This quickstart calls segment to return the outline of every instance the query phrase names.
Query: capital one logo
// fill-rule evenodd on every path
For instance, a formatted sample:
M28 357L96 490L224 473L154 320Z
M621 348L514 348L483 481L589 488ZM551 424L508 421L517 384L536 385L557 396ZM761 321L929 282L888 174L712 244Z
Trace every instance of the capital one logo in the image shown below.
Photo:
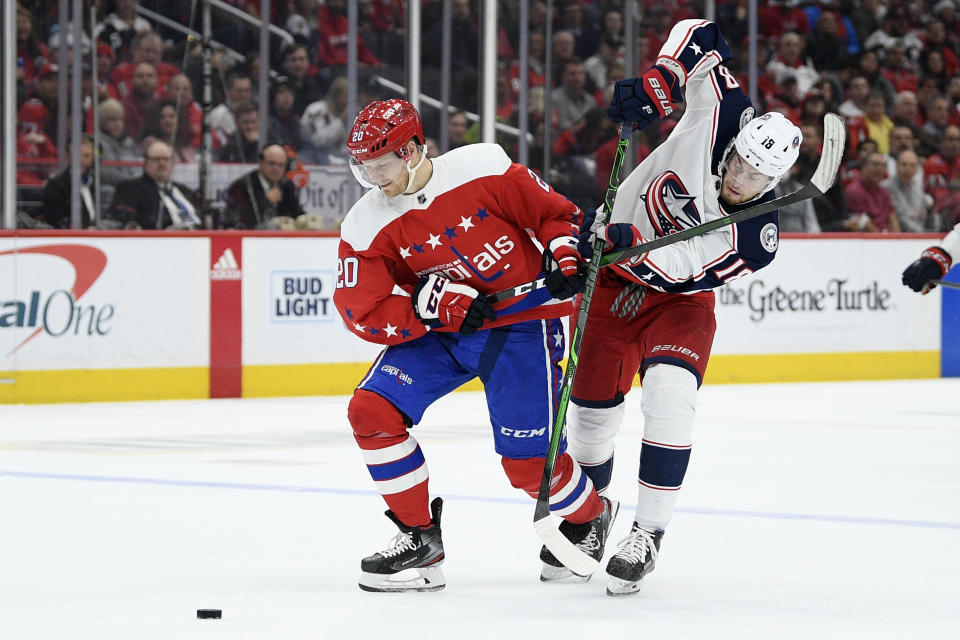
M109 330L108 323L114 313L114 306L109 304L100 306L79 304L81 299L99 278L107 265L107 257L101 250L91 246L72 244L57 244L22 248L0 252L0 261L15 259L17 254L29 254L47 256L66 261L73 269L73 281L68 288L48 289L32 288L25 298L0 299L0 331L20 329L34 330L5 355L10 356L42 333L55 337L67 335L105 335Z

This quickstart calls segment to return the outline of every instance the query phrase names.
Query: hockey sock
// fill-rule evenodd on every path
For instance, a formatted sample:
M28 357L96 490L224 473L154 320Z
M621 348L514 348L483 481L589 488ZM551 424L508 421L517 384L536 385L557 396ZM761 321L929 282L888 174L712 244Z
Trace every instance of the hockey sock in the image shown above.
M589 522L601 514L603 507L590 479L567 452L558 457L555 465L550 497L550 509L552 513L576 524ZM502 464L513 486L523 490L533 498L537 498L545 461L543 458L513 459L503 457Z

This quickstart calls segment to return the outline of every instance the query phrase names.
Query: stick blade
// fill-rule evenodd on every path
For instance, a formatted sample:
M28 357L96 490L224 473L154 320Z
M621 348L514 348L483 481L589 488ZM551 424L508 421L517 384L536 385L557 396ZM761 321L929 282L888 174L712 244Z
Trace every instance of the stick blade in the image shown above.
M811 178L811 182L823 193L829 190L833 183L842 159L846 138L846 129L842 120L839 116L833 113L827 113L824 117L824 130L822 156L815 172Z
M581 551L562 534L549 516L534 520L534 527L539 537L548 550L566 567L572 572L580 576L591 576L599 566L599 562Z

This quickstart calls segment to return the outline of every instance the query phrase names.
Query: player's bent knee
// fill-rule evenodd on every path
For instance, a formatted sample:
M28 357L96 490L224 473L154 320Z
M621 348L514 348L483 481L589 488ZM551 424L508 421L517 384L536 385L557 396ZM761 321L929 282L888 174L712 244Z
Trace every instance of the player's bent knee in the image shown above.
M690 444L696 411L697 380L695 375L685 368L661 363L650 367L644 374L641 398L642 411L644 418L644 439L664 444L686 446Z
M355 436L359 440L369 438L389 438L406 435L407 425L401 412L391 403L380 395L370 391L360 389L355 392L349 403L347 414Z
M544 468L545 458L535 458L517 459L502 457L501 462L505 472L513 487L519 489L529 492L534 492L538 490Z
M621 426L625 413L625 404L622 402L615 406L599 408L579 406L572 401L568 407L568 444L570 452L578 461L594 464L608 460L613 453L615 437Z

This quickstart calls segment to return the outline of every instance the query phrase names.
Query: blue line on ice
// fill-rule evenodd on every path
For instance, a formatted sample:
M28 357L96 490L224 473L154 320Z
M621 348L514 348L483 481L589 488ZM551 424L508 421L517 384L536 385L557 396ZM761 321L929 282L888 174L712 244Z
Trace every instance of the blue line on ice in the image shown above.
M376 491L310 486L282 485L182 480L154 478L25 472L0 470L0 477L8 477L26 479L55 480L108 483L239 490L315 493L339 495L379 496ZM773 519L818 521L848 524L860 524L960 530L960 523L826 515L740 510L697 508L676 508L676 512L700 515ZM491 503L530 504L530 499L446 494L446 499L465 500ZM627 511L632 511L636 506L624 504L620 506Z

